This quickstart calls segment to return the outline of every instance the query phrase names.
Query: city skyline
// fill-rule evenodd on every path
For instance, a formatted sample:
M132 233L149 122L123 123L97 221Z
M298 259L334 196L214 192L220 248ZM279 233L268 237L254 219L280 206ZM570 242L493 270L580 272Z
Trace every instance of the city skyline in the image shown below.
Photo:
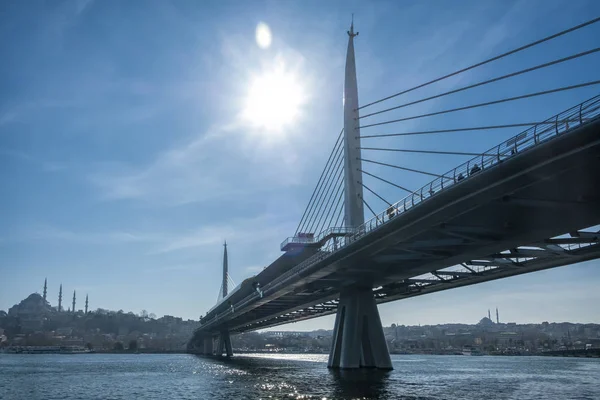
M281 254L278 243L292 235L342 123L341 105L346 38L351 9L355 16L359 103L363 104L577 24L600 12L600 2L520 1L484 4L474 1L450 5L441 1L433 14L430 5L418 2L365 4L340 2L222 4L209 2L151 3L142 11L127 3L118 5L93 1L57 2L55 7L9 4L0 18L0 51L14 61L0 67L4 87L0 99L0 252L0 309L5 310L34 291L42 293L42 281L48 277L47 299L54 303L61 282L65 297L71 290L92 295L94 309L148 310L155 313L197 319L215 304L221 282L222 242L227 239L230 276L238 283L261 270ZM489 307L505 310L504 320L512 322L600 322L592 305L600 303L598 260L409 299L380 306L382 322L411 325L457 321L477 322ZM549 88L545 83L555 77L552 88L591 79L600 60L598 52L586 58L459 98L462 104ZM528 55L447 82L446 90L589 49L600 34L600 26L591 27L548 43ZM529 102L526 111L515 105L468 114L472 125L483 124L496 113L510 113L511 122L544 119L598 93L596 86ZM248 103L266 76L283 80L295 95L290 121L248 119L248 113L261 114ZM519 131L482 135L438 136L435 146L452 148L456 141L468 142L471 151L483 151ZM410 159L425 171L444 172L463 160L433 158ZM290 330L333 327L333 315L290 325ZM424 177L410 176L402 184L420 188ZM408 145L430 149L433 143L405 141ZM435 124L413 123L410 128L436 129ZM380 193L397 200L399 194L380 187ZM446 108L453 100L439 100L434 107ZM110 30L102 23L108 18L112 21Z
M521 312L526 311L525 315L536 315L536 318L509 318L515 314L510 309L506 310L503 315L508 315L507 319L502 320L496 317L503 308L498 306L491 306L486 309L481 307L484 301L466 309L464 314L455 319L437 319L426 316L429 309L439 308L438 301L444 304L444 299L440 300L435 296L447 294L447 291L439 292L423 296L419 296L403 300L400 303L409 302L414 303L417 307L416 311L409 313L409 318L394 317L395 307L388 307L396 303L383 304L379 306L383 325L388 326L392 324L411 326L453 324L451 323L477 324L483 317L491 316L491 321L495 323L539 324L544 322L555 323L599 323L600 320L592 318L588 320L566 304L558 313L554 310L540 312L539 304L545 300L534 290L520 293L521 296L526 294L532 302L517 305ZM288 324L260 330L261 331L308 331L321 329L330 330L335 316L331 315L311 320ZM93 312L98 309L139 313L143 310L158 317L165 316L171 316L194 320L198 320L198 317L180 315L175 312L161 314L156 312L148 307L143 307L139 310L122 307L111 308L100 306L89 309ZM487 298L492 302L496 301L502 304L512 304L503 300L494 289ZM39 290L24 295L22 299L0 309L6 311L32 293L40 294ZM464 298L467 302L471 295L468 291L469 287L454 289L464 291ZM575 288L567 293L566 301L580 289ZM58 309L58 300L55 307L51 297L48 301L50 305ZM76 311L84 311L88 303L88 295L86 294L86 306ZM479 284L484 285L494 283L500 284L501 280ZM596 298L586 294L592 304ZM495 309L495 314L491 315L491 309ZM524 288L528 282L521 282ZM522 277L505 278L508 279L517 279ZM426 301L418 302L427 298L431 298ZM516 299L522 300L523 296ZM60 292L57 291L57 299ZM407 303L406 308L411 307Z

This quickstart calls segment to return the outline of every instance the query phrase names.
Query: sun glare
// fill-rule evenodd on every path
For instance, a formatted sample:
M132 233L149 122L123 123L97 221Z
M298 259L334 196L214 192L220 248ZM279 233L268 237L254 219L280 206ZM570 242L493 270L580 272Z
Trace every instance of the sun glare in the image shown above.
M262 129L267 133L278 132L288 125L294 122L299 116L304 99L304 93L302 87L293 73L286 71L282 66L272 71L263 73L263 74L254 78L250 85L243 114L246 120L250 122L254 127Z
M257 43L260 48L265 49L269 48L271 44L272 40L272 36L270 28L267 24L261 22L257 26L255 34Z

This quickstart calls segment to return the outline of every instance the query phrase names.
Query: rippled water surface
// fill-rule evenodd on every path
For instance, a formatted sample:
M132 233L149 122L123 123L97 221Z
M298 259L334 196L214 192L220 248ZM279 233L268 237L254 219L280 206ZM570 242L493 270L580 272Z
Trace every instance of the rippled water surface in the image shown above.
M390 372L364 371L343 373L326 369L326 355L253 355L237 356L229 361L186 355L16 355L0 354L0 399L7 399L293 399L486 399L600 399L600 359L528 357L407 356L393 356L394 370Z

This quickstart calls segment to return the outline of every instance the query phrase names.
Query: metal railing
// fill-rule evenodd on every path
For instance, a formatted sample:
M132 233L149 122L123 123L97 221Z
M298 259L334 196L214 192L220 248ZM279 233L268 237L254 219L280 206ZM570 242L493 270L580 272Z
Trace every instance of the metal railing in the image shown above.
M281 243L280 247L282 250L289 244L314 244L319 243L329 236L344 236L352 233L355 229L344 227L330 227L316 236L308 237L296 236L287 238Z
M310 244L315 243L315 237L301 237L296 236L292 237L288 237L281 243L280 248L283 250L286 246L287 245L291 243L296 244Z
M386 222L386 215L394 215L388 220L402 214L445 189L457 184L482 171L499 164L516 155L562 134L572 128L586 123L600 115L600 94L576 106L570 108L530 128L451 170L430 182L364 223L359 230L365 234L377 228ZM393 212L388 214L389 209Z
M540 123L535 125L449 171L394 204L356 228L334 227L322 232L309 243L319 242L333 232L344 232L344 237L339 240L327 240L317 253L276 278L263 287L263 293L273 290L293 276L328 257L337 251L361 238L415 207L444 190L455 185L460 184L472 176L497 165L518 154L561 135L573 128L590 122L600 116L600 94L564 111ZM259 295L252 293L235 305L234 310L243 306ZM229 309L221 314L217 314L205 323L211 323L233 311ZM288 238L282 245L290 242L295 238Z

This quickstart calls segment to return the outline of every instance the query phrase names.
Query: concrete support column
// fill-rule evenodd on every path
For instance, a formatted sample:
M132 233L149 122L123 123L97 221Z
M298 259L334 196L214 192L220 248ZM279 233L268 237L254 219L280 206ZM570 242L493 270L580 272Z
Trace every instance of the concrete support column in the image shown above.
M227 330L223 330L220 332L219 339L219 343L217 349L217 356L222 356L224 352L228 358L233 356L231 341L229 332Z
M328 367L345 369L366 368L393 369L376 303L371 287L346 289L340 293L340 300L335 323L333 340L329 358Z
M206 355L212 355L213 353L213 338L211 337L205 337L203 341L204 346L203 350L203 354Z

